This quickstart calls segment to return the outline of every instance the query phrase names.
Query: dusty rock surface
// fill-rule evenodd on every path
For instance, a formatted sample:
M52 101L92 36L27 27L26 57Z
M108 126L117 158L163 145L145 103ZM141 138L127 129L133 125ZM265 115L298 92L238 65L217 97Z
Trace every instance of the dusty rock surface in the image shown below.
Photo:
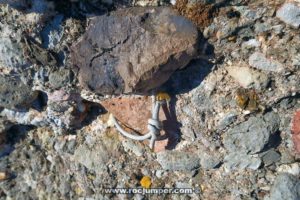
M126 126L131 127L136 131L145 135L148 131L147 127L148 119L151 118L152 112L151 113L152 107L152 99L149 97L139 96L141 97L125 97L113 98L106 100L102 101L101 104L107 110L115 116L120 122L125 124ZM160 118L163 120L162 116L162 112L160 112Z
M196 55L198 35L196 27L190 21L179 15L173 9L162 7L156 8L136 8L126 9L110 13L109 15L100 16L92 19L86 33L80 41L74 45L72 56L74 65L79 67L79 79L82 87L87 88L96 93L103 94L138 93L146 93L159 86L166 81L176 69L185 67Z
M140 0L94 1L70 0L60 1L46 0L0 0L0 199L144 199L259 200L299 200L300 156L300 111L300 40L299 17L300 4L298 0L268 0L264 1L250 0ZM149 149L149 141L135 141L121 135L112 124L111 115L115 116L126 130L142 135L148 131L147 123L151 115L151 97L147 95L135 95L122 93L149 93L152 89L156 92L168 92L171 100L161 109L160 116L162 124L161 139L155 143L155 150ZM151 180L150 188L178 189L192 187L193 193L177 194L138 194L134 193L120 194L104 189L111 188L142 188L141 179L149 176Z

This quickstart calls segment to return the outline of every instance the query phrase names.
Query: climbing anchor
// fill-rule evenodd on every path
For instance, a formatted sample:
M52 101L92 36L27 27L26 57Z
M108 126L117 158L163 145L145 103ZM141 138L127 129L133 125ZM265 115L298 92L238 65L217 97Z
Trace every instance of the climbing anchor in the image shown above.
M159 120L159 113L160 107L164 104L169 103L170 99L170 97L167 93L161 92L156 95L152 95L152 115L150 119L148 119L148 123L147 127L149 131L146 135L141 135L143 136L138 135L134 135L125 131L121 126L115 117L112 118L115 126L118 131L124 136L134 140L140 141L148 139L150 139L149 145L152 150L154 147L155 142L160 134L160 130L162 129L162 124Z

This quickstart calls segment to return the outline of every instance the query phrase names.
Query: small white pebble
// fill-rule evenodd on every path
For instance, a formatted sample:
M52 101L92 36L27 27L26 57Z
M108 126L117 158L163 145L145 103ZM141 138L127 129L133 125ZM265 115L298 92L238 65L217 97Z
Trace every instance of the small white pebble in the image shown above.
M53 163L53 157L50 155L49 155L45 158L52 163Z
M247 115L251 113L251 111L247 110L246 110L242 112L244 113L242 114Z
M114 115L110 114L108 119L107 122L107 127L114 127L114 123L113 116Z
M277 169L276 171L280 173L288 173L292 174L296 176L300 175L300 168L299 163L294 163L292 164L288 164L280 165Z
M177 4L176 3L176 0L172 0L169 2L173 5Z
M164 171L162 170L157 170L155 173L156 177L161 178L163 177L164 173Z

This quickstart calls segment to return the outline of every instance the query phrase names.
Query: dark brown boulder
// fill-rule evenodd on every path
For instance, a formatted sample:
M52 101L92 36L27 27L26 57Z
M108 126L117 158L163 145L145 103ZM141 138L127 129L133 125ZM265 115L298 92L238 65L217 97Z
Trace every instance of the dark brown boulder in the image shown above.
M179 15L172 8L162 7L156 8L133 8L116 11L106 15L93 18L86 32L80 40L72 48L72 61L74 66L79 68L79 78L81 86L99 94L146 93L164 83L171 75L176 70L184 67L197 55L197 45L198 33L196 27L187 19Z

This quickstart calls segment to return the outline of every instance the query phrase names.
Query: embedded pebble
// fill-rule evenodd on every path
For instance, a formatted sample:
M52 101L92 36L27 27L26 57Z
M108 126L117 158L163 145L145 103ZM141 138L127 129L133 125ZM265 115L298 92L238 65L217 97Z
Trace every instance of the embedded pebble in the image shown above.
M275 182L271 189L270 194L270 200L281 200L283 199L296 200L300 199L300 182L298 178L297 177L290 174L282 173L284 174L279 174L276 178Z
M300 174L300 168L299 163L294 163L290 164L286 164L280 165L277 169L276 168L277 172L282 173L287 173L291 174L295 176L299 176Z
M224 159L224 167L227 172L230 172L234 170L249 169L255 170L259 168L260 167L262 162L260 158L250 155L245 154L247 153L231 153L227 155L226 155Z
M164 170L169 170L174 171L178 170L191 171L196 169L200 167L200 159L197 155L190 153L186 152L174 151L163 151L165 152L161 152L157 153L157 160L161 166Z
M279 8L276 14L276 16L286 23L296 28L299 28L300 26L300 7L293 3L285 3L284 5Z
M278 61L266 58L265 55L259 52L254 52L249 58L249 64L253 67L257 69L263 70L271 72L280 72L284 71L284 66L280 63Z
M124 140L123 139L122 144L126 152L131 151L137 156L142 156L144 152L145 151L141 145L137 144L130 140Z
M251 153L251 154L260 152L265 146L269 141L270 136L275 133L278 128L279 124L279 119L277 114L273 113L269 113L262 117L250 117L247 121L242 123L227 131L224 137L224 145L227 150L231 152L239 151L243 151Z
M280 154L273 150L268 151L266 154L265 153L262 157L262 160L265 166L268 166L280 160L281 157Z
M227 70L230 76L232 76L243 88L253 87L259 90L262 89L266 88L267 85L269 81L267 80L269 80L267 75L263 73L255 71L247 67L238 67L230 66L232 67L227 67Z

